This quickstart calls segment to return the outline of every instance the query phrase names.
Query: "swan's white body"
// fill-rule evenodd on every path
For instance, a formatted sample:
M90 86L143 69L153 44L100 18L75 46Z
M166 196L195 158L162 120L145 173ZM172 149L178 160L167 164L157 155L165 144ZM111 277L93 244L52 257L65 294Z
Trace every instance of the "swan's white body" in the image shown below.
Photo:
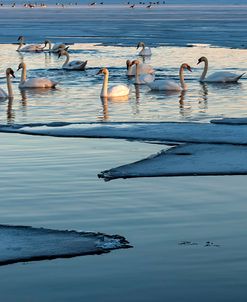
M202 57L198 60L198 64L201 64L199 63L204 62L204 69L200 79L200 82L217 83L236 83L244 74L239 75L229 72L222 71L213 73L207 77L206 77L208 70L208 60L206 57Z
M139 66L139 70L140 74L154 74L155 72L155 71L151 65L143 63L140 63ZM136 65L130 66L130 62L129 60L126 62L127 66L127 70L126 75L129 76L135 76L136 72Z
M187 90L187 86L184 81L184 68L186 68L191 71L190 67L186 64L182 64L179 71L180 85L176 82L171 80L157 80L151 83L147 83L148 87L152 90L157 91L183 91Z
M22 68L22 72L21 79L19 86L19 88L53 88L59 83L57 82L51 81L50 79L46 78L40 78L26 79L26 65L25 63L21 63L19 66L19 69Z
M85 70L86 64L87 66L87 61L82 61L76 60L69 62L70 58L68 52L66 50L62 50L60 51L59 52L59 57L62 56L66 56L66 60L62 66L63 69L70 70Z
M139 42L137 46L137 50L139 47L142 47L142 49L139 53L138 55L141 56L151 56L152 54L151 48L146 46L145 45L143 42Z
M69 46L66 45L62 43L57 43L52 46L51 42L50 40L46 40L45 43L45 47L48 43L49 47L49 52L56 53L57 53L61 50L64 50L68 48Z
M131 64L131 67L135 66L135 78L134 83L140 85L150 83L154 81L155 77L155 75L153 74L140 74L140 67L141 63L137 60L133 60Z
M100 95L103 98L109 98L124 97L129 95L129 88L125 85L121 84L108 87L108 85L109 71L105 68L101 69L98 74L103 73L104 75L104 79Z
M19 37L18 42L19 40L19 45L17 51L22 52L42 52L44 50L44 46L43 46L39 44L32 44L22 47L24 44L24 37L20 36L22 37Z
M10 78L11 74L14 78L14 73L12 69L8 68L6 71L6 75L7 85L8 93L6 93L1 87L0 90L0 98L13 98L13 90L11 80L11 76Z

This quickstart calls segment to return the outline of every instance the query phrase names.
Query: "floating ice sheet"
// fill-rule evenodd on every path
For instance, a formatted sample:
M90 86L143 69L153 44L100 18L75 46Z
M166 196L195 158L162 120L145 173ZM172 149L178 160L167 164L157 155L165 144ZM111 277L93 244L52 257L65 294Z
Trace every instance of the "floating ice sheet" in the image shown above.
M178 142L189 143L209 143L242 144L247 144L247 124L239 125L207 123L184 123L172 122L150 123L140 123L127 122L123 123L96 123L60 124L56 123L44 125L12 126L0 125L0 132L12 132L25 134L64 137L79 137L102 138L116 138L140 140L151 141L161 141L165 143L174 143Z
M125 165L102 172L98 176L107 180L119 178L147 177L162 176L183 176L206 175L240 175L247 174L247 146L223 144L187 144L170 148L169 150L160 152L159 154L152 156L140 161Z
M109 235L101 233L71 231L65 230L65 231L31 227L25 226L18 226L0 225L0 265L4 265L18 262L62 258L69 258L74 256L100 254L108 252L114 249L127 248L131 247L128 242L124 237L117 235Z

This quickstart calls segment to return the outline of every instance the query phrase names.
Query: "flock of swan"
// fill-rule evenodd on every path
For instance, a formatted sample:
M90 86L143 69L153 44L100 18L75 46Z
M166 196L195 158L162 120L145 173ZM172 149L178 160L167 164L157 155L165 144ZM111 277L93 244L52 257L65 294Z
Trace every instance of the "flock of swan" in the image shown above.
M192 72L191 67L186 63L182 64L179 69L179 83L171 79L161 79L155 80L155 71L151 65L145 63L141 63L138 59L132 61L128 60L126 61L127 68L126 75L129 77L134 77L134 84L139 85L147 85L152 91L186 91L188 87L185 82L184 77L184 71L186 70ZM44 51L48 45L47 51L58 55L58 57L65 56L66 59L61 69L70 70L85 70L88 61L79 61L81 60L70 61L70 57L68 51L69 46L60 43L52 45L51 41L47 40L44 41L44 46L37 44L25 45L24 37L20 36L18 39L19 45L17 49L18 52L31 52L35 53ZM204 56L199 59L197 64L204 63L204 68L199 82L218 83L237 83L244 73L239 75L234 73L223 71L214 73L207 76L208 68L208 59ZM109 86L109 70L106 68L101 68L97 74L102 74L104 78L102 88L99 97L106 98L129 97L130 91L128 86L124 84ZM35 78L27 79L27 69L26 64L23 62L19 64L18 70L22 69L21 79L19 85L19 89L44 88L55 88L58 83L47 78ZM11 77L15 77L14 71L10 68L6 68L7 92L0 87L0 98L13 98L13 92L11 80ZM138 55L142 57L150 57L152 53L151 49L142 42L138 42L137 49L141 48Z

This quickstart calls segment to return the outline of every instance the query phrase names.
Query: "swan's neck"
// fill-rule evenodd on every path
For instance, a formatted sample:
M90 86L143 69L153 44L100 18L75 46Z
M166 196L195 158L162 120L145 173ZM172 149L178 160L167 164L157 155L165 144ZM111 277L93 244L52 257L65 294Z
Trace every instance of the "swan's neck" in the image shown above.
M185 84L184 77L184 69L181 65L179 73L180 83L183 90L186 90L187 89L187 85Z
M69 55L67 52L64 54L66 56L66 60L63 65L64 68L69 62L69 58L70 60Z
M143 51L145 49L145 45L143 43L142 48Z
M5 75L7 76L7 82L8 96L9 98L13 98L13 90L11 80L10 74Z
M51 42L49 41L47 41L49 46L49 50L50 52L52 47L51 46Z
M21 40L17 49L17 51L20 51L21 47L24 45L22 41Z
M107 73L104 74L104 79L102 88L101 93L101 97L107 97L108 95L108 82L109 74Z
M140 84L140 77L139 79L140 73L140 68L139 64L136 64L136 72L135 76L136 82L135 80L136 84Z
M200 79L200 81L203 81L205 79L208 69L208 61L205 57L204 61L205 65L204 63L204 69Z
M27 66L23 65L21 79L21 83L24 83L26 80L26 67Z

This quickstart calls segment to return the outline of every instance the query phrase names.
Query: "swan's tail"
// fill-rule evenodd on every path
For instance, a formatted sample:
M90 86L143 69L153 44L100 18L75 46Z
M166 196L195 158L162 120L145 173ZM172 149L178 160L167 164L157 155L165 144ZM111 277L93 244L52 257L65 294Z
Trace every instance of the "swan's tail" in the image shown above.
M86 61L82 63L80 69L81 70L85 70L86 64L87 66L88 61Z
M236 83L241 77L242 79L242 76L246 74L245 72L236 78Z

